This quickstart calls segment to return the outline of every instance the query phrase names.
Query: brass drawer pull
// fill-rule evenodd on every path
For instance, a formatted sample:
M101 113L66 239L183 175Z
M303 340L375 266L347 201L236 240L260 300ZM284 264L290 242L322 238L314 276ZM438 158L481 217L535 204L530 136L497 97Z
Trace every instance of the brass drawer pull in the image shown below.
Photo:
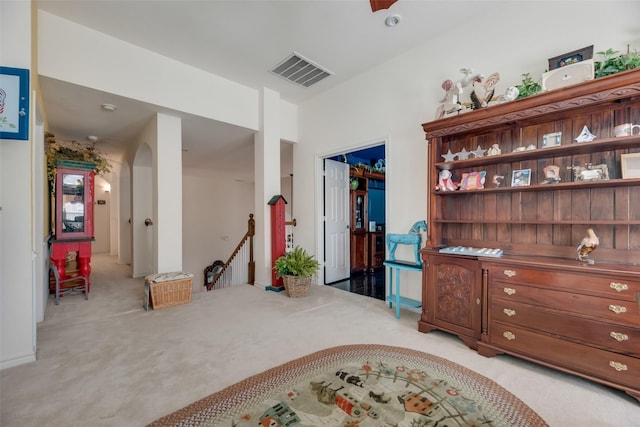
M512 295L516 293L516 290L512 288L505 288L503 289L504 293L505 293L509 295Z
M504 270L503 273L506 276L511 278L516 276L516 271L512 270Z
M609 333L610 337L618 341L619 342L626 341L629 339L628 335L624 334L625 333L620 333L613 331Z
M622 363L613 361L609 361L609 366L613 368L617 371L619 372L621 371L625 371L628 369L626 365Z
M507 331L503 333L503 337L507 339L508 340L514 340L516 338L514 334L510 331ZM612 361L611 363L613 363Z
M622 306L613 305L609 305L608 309L613 312L617 314L625 313L627 311L626 307Z
M507 315L508 316L514 316L516 314L515 310L506 308L504 310L503 308L503 313Z
M625 291L623 290L628 290L628 285L626 284L621 283L611 282L609 286L618 292Z

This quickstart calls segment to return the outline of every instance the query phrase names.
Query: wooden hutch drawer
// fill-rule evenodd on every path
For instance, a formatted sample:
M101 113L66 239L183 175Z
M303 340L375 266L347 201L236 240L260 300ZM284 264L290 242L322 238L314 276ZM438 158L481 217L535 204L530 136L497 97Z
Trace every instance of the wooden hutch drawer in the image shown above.
M590 378L608 381L638 390L640 386L640 359L571 342L507 325L493 323L490 328L488 337L491 344L502 349L507 352L511 352L558 366L570 371L582 374Z
M568 338L570 340L596 346L614 352L640 357L640 328L612 324L583 318L566 314L564 310L560 311L531 305L515 301L509 301L495 298L490 304L489 321L492 326L494 322L518 326Z
M632 280L627 277L604 274L595 268L589 267L591 274L566 273L550 270L529 269L517 266L505 265L490 265L486 267L491 281L498 281L506 283L515 283L556 288L578 293L600 294L604 296L631 301L636 301L640 292L640 280Z
M491 301L496 298L511 301L517 301L538 306L550 308L566 312L619 324L634 326L640 325L640 308L637 302L626 301L574 293L515 284L490 283L489 297Z

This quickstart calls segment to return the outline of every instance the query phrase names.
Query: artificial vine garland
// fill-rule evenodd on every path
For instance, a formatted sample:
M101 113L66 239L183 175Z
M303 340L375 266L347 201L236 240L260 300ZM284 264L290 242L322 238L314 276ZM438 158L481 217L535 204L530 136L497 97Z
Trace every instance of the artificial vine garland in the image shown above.
M92 163L96 166L94 170L97 175L107 175L111 170L111 165L107 156L95 147L95 144L84 145L74 141L69 142L65 141L56 141L53 133L47 133L45 143L47 163L47 174L50 184L55 181L57 161L62 159L67 160L72 160Z

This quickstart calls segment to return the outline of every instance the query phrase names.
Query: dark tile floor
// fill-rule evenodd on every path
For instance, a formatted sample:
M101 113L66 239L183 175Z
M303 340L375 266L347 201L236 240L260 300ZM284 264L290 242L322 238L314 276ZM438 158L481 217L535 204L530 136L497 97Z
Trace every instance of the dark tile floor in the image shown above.
M371 273L355 273L347 280L327 285L354 293L371 297L382 300L385 300L385 269L379 269Z

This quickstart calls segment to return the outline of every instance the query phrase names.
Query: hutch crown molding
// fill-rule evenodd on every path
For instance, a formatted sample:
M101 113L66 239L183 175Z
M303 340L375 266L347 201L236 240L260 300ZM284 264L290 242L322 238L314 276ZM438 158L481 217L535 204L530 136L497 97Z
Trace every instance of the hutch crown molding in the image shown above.
M470 347L487 356L506 353L618 388L640 400L640 178L622 178L621 155L640 152L640 135L614 137L614 127L627 123L640 124L640 70L634 70L423 124L428 146L429 213L427 242L421 252L423 263L423 308L418 329L424 333L437 328L457 335ZM455 181L471 176L485 176L485 182L466 190L445 191L436 185L442 170ZM596 263L578 261L576 248L591 227L599 238L599 245L592 255ZM502 249L501 258L443 253L439 249L453 246ZM580 143L576 140L586 128L597 138ZM519 185L514 175L523 170L529 177L529 184ZM452 160L451 153L478 153L466 159ZM479 155L491 147L499 148L500 155ZM551 135L557 140L547 145Z

